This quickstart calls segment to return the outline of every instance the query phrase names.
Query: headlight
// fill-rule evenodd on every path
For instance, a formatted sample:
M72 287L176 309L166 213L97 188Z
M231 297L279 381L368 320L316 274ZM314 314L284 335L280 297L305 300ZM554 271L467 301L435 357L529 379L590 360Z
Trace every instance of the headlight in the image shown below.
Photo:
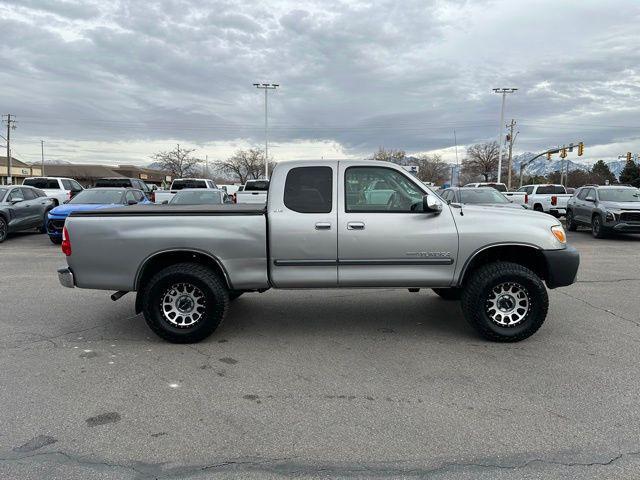
M555 238L562 244L566 244L566 235L564 229L561 225L556 225L550 228Z
M611 211L605 211L606 221L615 221L615 213Z

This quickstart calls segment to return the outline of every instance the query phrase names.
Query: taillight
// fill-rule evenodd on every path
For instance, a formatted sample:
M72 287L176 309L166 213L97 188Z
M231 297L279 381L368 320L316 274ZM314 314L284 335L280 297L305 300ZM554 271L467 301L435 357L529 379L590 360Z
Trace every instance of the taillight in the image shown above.
M69 236L68 231L66 227L63 228L62 236L62 240L61 247L62 251L66 256L70 256L72 252L70 239Z
M528 194L525 194L524 201L525 204L528 204Z
M555 195L551 197L551 205L556 206L557 204L557 195L556 197Z
M231 199L233 204L237 203L237 200L236 193L235 193L231 195Z
M155 192L152 191L151 193L150 200L151 202L155 203Z

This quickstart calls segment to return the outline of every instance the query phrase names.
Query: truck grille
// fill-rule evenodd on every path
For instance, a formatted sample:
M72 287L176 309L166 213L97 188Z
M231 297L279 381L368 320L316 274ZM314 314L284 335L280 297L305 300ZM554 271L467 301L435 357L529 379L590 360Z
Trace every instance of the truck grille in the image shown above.
M621 213L620 218L621 221L634 222L640 222L640 211L635 211L637 212L625 212Z
M47 227L49 231L60 231L62 230L64 226L65 220L64 220L52 219L54 220L49 220L47 224Z

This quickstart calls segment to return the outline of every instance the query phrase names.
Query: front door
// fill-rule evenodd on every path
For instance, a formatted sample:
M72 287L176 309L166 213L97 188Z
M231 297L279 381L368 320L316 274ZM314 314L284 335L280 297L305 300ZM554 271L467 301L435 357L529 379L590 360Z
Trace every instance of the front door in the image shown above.
M7 198L7 201L12 203L13 217L9 223L9 228L12 232L26 228L29 228L30 216L31 210L27 200L25 198L21 188L13 188Z
M338 282L341 287L392 286L403 287L447 287L452 283L458 248L458 234L450 208L445 204L440 214L422 211L422 197L427 193L434 195L399 167L362 165L348 166L341 164L339 175L338 270Z
M300 162L294 164L278 166L279 174L273 178L270 187L270 192L284 192L284 196L274 195L268 199L270 270L271 281L277 288L320 287L337 287L337 201L336 197L337 161L315 166L310 162ZM284 175L280 175L281 170L285 170Z

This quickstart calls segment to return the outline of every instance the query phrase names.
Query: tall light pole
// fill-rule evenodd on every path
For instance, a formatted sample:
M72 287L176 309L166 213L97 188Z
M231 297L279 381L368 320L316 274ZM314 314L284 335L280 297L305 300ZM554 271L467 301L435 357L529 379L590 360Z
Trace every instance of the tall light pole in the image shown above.
M265 179L269 180L268 179L268 162L269 164L268 155L268 94L267 96L269 90L274 90L279 87L279 84L255 83L252 85L259 89L264 89L265 95L265 99L264 103L265 107Z
M499 152L498 167L498 171L497 182L500 183L501 179L502 155L502 142L503 132L504 116L506 96L507 93L513 93L517 91L517 88L493 88L493 93L502 93L502 99L501 114L499 126L498 139Z
M44 140L41 140L41 176L45 177L44 166Z

